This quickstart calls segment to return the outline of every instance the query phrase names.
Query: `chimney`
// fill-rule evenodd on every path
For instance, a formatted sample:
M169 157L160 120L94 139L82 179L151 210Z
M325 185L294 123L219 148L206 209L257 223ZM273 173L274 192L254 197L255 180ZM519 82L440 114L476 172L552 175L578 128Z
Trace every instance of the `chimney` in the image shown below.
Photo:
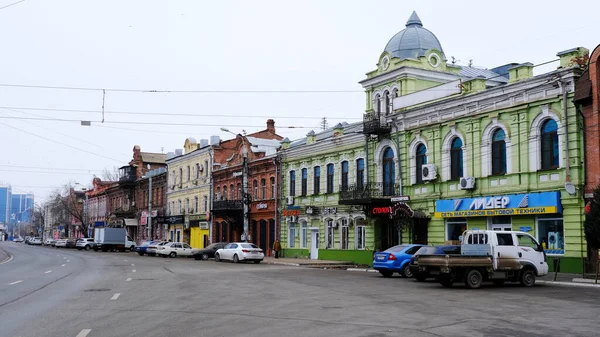
M316 135L314 131L312 130L307 134L307 138L306 142L307 144L311 144L315 142L316 140Z
M562 51L557 53L557 55L560 59L560 64L558 68L559 69L569 68L575 66L576 64L580 65L587 65L587 61L589 60L589 50L583 47L573 48L568 50Z
M333 136L336 137L341 136L343 133L343 125L340 123L338 123L334 128L333 132Z
M523 63L510 68L509 69L509 83L512 83L523 80L533 77L533 64L528 62L527 63Z
M267 123L267 131L274 134L276 133L275 127L275 123L273 119L268 119L266 125Z

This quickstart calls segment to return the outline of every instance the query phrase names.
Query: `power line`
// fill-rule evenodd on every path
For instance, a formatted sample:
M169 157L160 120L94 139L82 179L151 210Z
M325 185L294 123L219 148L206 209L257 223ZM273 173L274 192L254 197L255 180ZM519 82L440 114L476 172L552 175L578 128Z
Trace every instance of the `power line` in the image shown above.
M71 171L92 172L102 172L102 170L90 170L86 169L68 168L56 168L37 166L26 166L16 165L4 164L0 164L0 167L18 168L33 169L57 170L66 171Z
M21 0L16 2L15 2L8 5L2 6L4 7L0 7L0 10L13 6L22 2L27 1L25 0Z

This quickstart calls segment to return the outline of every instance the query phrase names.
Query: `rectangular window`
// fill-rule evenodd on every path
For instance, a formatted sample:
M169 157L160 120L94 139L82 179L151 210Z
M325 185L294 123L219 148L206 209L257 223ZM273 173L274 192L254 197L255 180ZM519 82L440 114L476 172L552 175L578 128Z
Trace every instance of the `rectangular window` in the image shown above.
M488 217L488 228L489 230L500 231L511 231L512 229L512 224L511 217L509 216L495 216L491 217Z
M357 166L357 171L356 182L357 188L361 189L364 185L364 172L365 168L364 163L364 159L358 159L356 162Z
M334 248L335 229L333 220L329 220L327 226L327 233L326 231L327 237L327 243L326 247L329 248Z
M326 193L330 194L334 192L334 164L328 164L327 167L327 191Z
M300 244L301 248L307 248L307 241L308 229L306 224L302 224L300 236L301 236L300 240Z
M458 148L460 149L452 149L450 153L451 157L450 161L451 163L451 175L450 180L458 180L462 177L463 173L463 158L462 149Z
M564 226L562 217L537 217L537 239L541 244L547 255L562 255L565 253L564 246Z
M289 195L291 196L295 196L296 182L296 178L295 171L290 171L290 178Z
M194 178L199 179L200 175L200 164L198 163L196 163L196 177Z
M194 202L194 212L197 213L198 213L199 205L199 198L196 196L195 195Z
M265 179L261 179L261 194L262 200L268 199L267 198L267 190L266 181Z
M313 189L313 194L318 195L320 192L320 167L318 166L314 168Z
M295 241L296 231L295 224L293 224L289 226L288 241L288 246L291 248L295 248Z
M275 199L276 194L275 193L275 178L273 177L270 178L271 194L271 199Z
M341 165L342 174L341 175L341 190L343 191L347 191L348 189L348 181L349 165L347 161L343 161Z
M365 249L366 245L366 227L364 226L356 226L356 249Z
M506 173L506 166L507 168L506 159L506 144L503 142L492 142L492 175L501 175Z
M204 164L204 169L205 171L204 172L206 177L208 174L209 168L208 161L205 161Z
M341 229L341 239L340 241L341 245L341 249L348 249L349 234L348 219L342 219L341 222L342 222Z
M463 233L467 230L467 219L463 218L450 218L446 220L446 240L451 241L461 241Z
M307 194L307 184L308 176L307 169L305 168L303 169L302 170L302 175L301 190L301 194L302 196L306 196Z

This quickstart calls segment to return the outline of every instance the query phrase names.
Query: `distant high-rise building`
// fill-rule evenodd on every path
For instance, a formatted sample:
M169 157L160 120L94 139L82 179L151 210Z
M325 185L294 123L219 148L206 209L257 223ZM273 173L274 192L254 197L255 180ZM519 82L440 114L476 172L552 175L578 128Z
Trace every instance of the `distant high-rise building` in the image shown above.
M9 221L12 223L21 222L29 222L31 219L31 215L33 211L34 203L34 196L30 193L25 194L12 194L11 198L10 217Z
M7 224L10 222L10 212L12 196L11 190L11 186L7 184L0 183L0 223Z

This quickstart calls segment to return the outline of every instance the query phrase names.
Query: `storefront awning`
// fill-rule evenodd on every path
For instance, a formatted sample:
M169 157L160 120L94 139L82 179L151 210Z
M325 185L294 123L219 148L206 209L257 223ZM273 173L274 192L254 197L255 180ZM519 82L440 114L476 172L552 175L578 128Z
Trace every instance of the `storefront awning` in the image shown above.
M138 226L138 220L136 219L124 219L126 227L127 226Z

